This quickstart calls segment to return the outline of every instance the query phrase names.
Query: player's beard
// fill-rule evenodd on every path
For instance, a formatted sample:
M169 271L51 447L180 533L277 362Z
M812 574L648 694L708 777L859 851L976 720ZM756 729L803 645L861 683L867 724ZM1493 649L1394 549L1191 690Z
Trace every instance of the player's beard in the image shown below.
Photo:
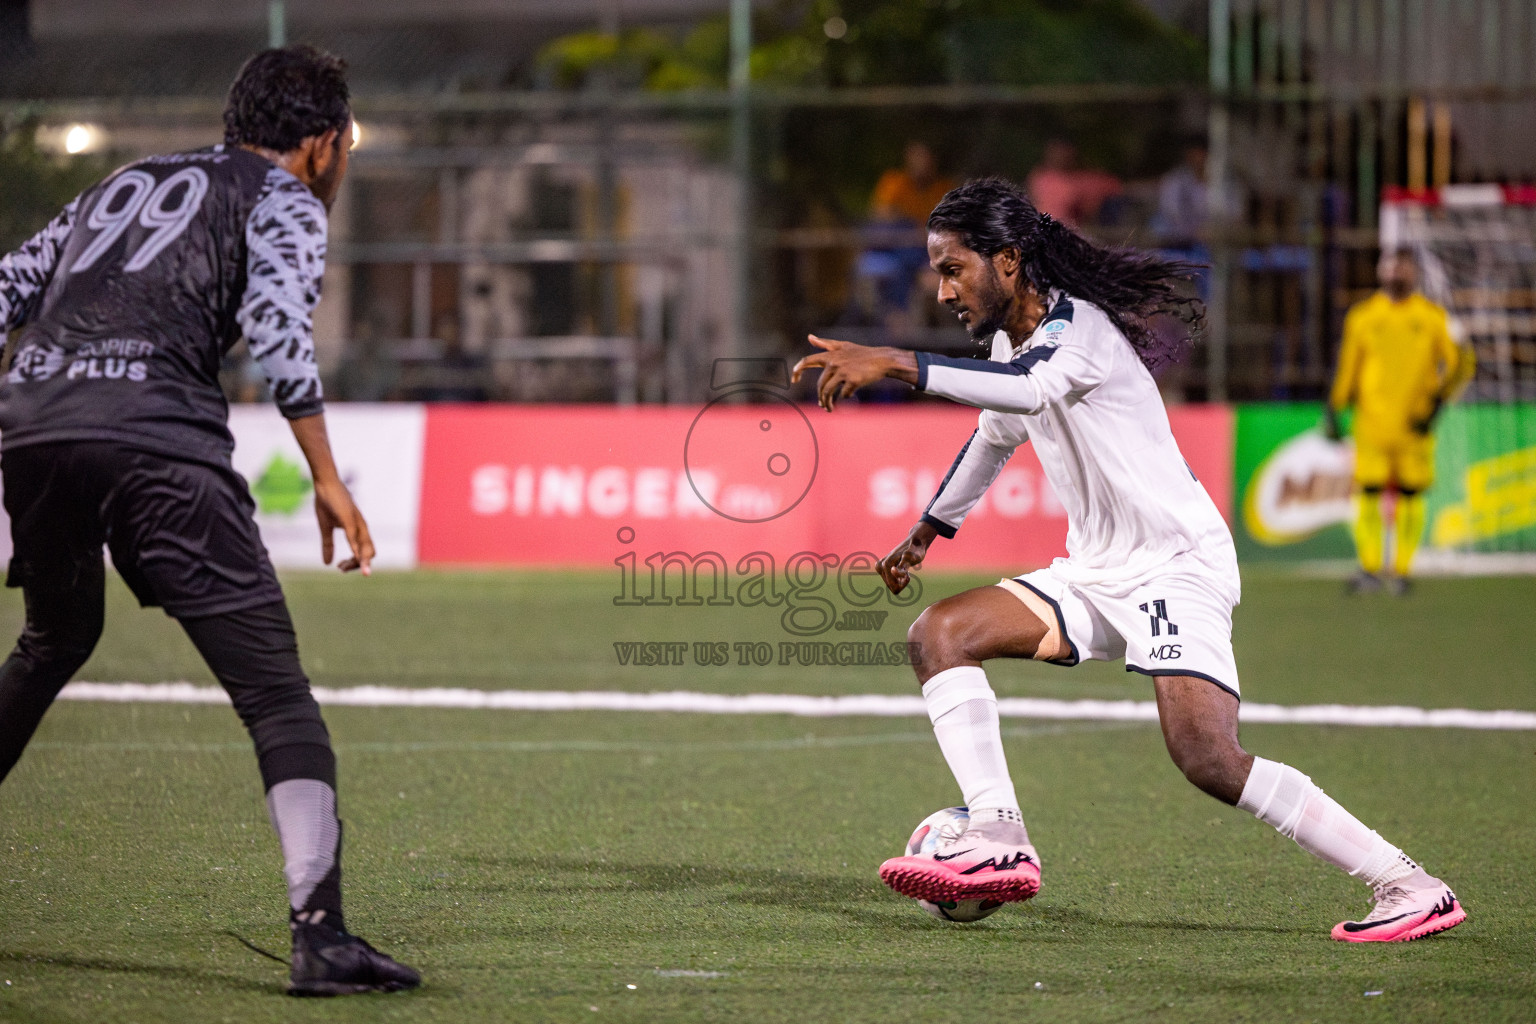
M311 187L328 212L332 209L339 193L341 170L339 161L333 163L324 174L317 176Z
M311 189L321 201L328 212L332 209L339 194L341 181L345 173L346 163L346 152L343 148L343 133L350 139L351 122L344 133L338 132L333 147L333 159L325 172L317 176L311 184Z
M976 297L976 304L971 308L974 318L968 329L970 336L979 346L988 347L993 336L1003 328L1010 305L1008 293L1004 288L995 267L989 265L986 283Z

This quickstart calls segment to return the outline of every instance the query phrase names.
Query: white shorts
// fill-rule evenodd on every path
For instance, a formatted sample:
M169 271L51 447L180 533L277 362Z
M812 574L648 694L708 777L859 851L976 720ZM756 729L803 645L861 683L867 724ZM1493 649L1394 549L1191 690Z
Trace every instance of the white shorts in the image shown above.
M1067 583L1050 567L998 582L1040 615L1042 601L1054 618L1059 637L1049 661L1068 666L1087 660L1115 661L1124 657L1127 670L1151 676L1177 675L1203 678L1240 698L1240 688L1231 641L1232 603L1212 584L1195 575L1175 572L1151 577L1126 594L1114 596L1095 587Z

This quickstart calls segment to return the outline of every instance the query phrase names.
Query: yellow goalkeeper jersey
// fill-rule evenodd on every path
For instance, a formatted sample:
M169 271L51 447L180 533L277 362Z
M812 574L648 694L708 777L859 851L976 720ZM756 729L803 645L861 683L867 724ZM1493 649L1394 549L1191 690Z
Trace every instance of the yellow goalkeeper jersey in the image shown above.
M1365 440L1387 440L1403 436L1431 415L1437 401L1446 398L1472 375L1473 357L1452 340L1446 310L1417 292L1399 302L1380 292L1352 307L1346 315L1339 364L1330 399L1333 409L1355 406L1354 434Z

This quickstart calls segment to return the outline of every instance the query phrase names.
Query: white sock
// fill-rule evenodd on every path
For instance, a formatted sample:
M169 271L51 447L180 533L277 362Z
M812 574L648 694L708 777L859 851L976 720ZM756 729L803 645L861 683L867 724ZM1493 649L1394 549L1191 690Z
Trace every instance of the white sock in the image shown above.
M1421 871L1417 864L1358 820L1299 771L1287 765L1257 757L1237 805L1275 828L1308 852L1374 887L1390 884Z
M1009 775L1002 743L996 697L981 667L961 666L938 673L923 687L923 694L935 734L945 758L961 790L974 826L1002 820L1023 824L1014 787Z
M284 873L292 908L297 911L303 910L310 896L335 865L340 837L340 826L336 811L336 795L332 787L323 781L299 778L279 782L268 791L267 800L270 818L279 838L284 857Z

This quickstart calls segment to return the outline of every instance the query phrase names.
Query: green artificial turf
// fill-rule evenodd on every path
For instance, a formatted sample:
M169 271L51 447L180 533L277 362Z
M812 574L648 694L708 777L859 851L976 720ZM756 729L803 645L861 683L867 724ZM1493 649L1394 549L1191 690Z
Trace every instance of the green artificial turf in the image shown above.
M310 1004L280 997L283 968L247 950L229 932L286 955L281 868L246 738L226 707L60 703L0 793L0 983L0 1021L883 1021L1532 1020L1536 891L1525 868L1536 845L1535 734L1269 725L1244 728L1250 750L1296 764L1358 815L1454 884L1471 917L1451 933L1404 946L1344 946L1326 938L1334 921L1365 912L1367 892L1249 817L1194 792L1168 762L1154 725L1005 721L1011 765L1046 872L1041 896L969 927L936 922L880 885L874 870L924 814L959 799L924 720L332 708L327 714L341 756L349 922L358 932L421 969L428 984L415 994ZM622 668L610 645L623 639L783 639L763 609L616 609L607 575L415 573L361 580L306 575L287 579L306 660L317 683L801 693L915 692L903 668ZM1425 580L1409 601L1346 601L1335 583L1250 574L1235 638L1249 700L1536 709L1536 580ZM172 622L132 609L114 582L107 638L81 678L149 681L209 678ZM993 673L1000 694L1147 698L1147 680L1106 665L1070 670L1017 664ZM929 599L981 581L932 576ZM0 603L0 627L15 629L21 610L13 592ZM909 611L886 622L881 639L900 639Z

